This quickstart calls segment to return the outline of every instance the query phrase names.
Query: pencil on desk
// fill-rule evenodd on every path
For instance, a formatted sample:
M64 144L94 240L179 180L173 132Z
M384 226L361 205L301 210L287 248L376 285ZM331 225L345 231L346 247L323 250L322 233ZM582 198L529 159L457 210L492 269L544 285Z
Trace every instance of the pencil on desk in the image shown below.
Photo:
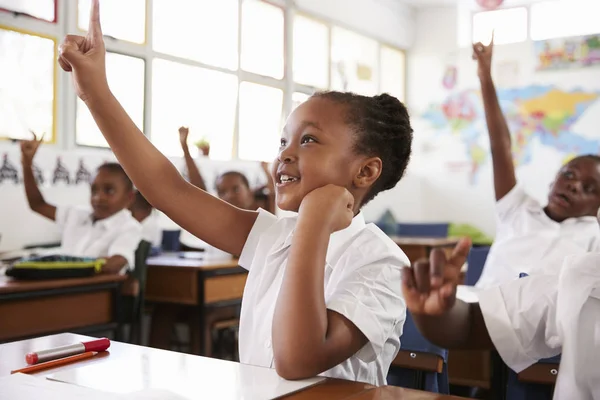
M80 354L59 359L37 364L20 369L11 371L11 374L19 373L23 373L27 374L37 372L49 368L70 364L75 362L93 357L96 353L91 351Z

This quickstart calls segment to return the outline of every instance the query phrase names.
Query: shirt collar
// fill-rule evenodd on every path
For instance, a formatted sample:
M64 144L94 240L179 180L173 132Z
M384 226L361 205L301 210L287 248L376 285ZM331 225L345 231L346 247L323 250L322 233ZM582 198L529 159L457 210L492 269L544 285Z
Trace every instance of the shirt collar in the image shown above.
M94 224L92 215L90 213L90 221L92 224L108 229L122 225L123 221L128 215L131 216L131 212L127 209L123 209L114 214L109 217L96 221Z
M570 225L583 224L587 225L589 224L598 225L598 219L593 216L586 216L571 218L569 218L560 223L552 220L546 214L543 207L536 204L529 204L527 208L531 214L541 214L545 216L549 220L557 224L562 225Z

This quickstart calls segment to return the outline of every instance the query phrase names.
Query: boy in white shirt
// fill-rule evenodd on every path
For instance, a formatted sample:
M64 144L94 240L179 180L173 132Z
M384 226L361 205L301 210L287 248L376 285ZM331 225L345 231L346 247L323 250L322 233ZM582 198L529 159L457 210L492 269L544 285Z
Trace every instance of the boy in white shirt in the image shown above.
M241 210L186 182L168 159L147 140L111 93L106 80L104 41L100 25L99 2L94 0L87 37L68 36L61 46L59 62L63 69L71 71L77 93L86 103L105 138L138 188L150 202L185 229L206 242L231 254L240 254L240 264L250 270L243 298L240 331L240 361L244 363L275 368L284 379L300 379L321 374L383 385L391 362L397 353L405 315L400 285L400 269L409 262L402 251L374 225L365 225L360 208L380 192L393 188L404 173L411 152L412 130L405 105L387 94L369 97L337 92L318 93L295 109L288 119L280 140L280 147L271 172L275 184L278 208L299 213L296 217L279 219L263 211Z
M560 169L551 188L545 208L526 193L523 187L517 184L513 160L511 138L507 123L500 107L491 74L491 63L494 39L488 47L478 43L473 46L474 57L478 62L478 69L491 148L498 219L497 234L480 278L476 286L482 288L491 287L518 278L519 274L557 273L567 255L600 250L600 230L595 219L596 212L600 206L600 155L586 155L575 158Z
M403 291L409 311L422 334L434 344L450 349L496 349L507 366L518 373L541 359L562 354L560 368L553 399L600 399L600 369L596 366L600 351L600 253L580 254L566 258L559 274L533 275L478 292L479 302L466 303L456 298L456 288L460 281L460 270L470 249L469 241L462 241L457 246L452 256L447 261L443 252L433 252L429 261L418 261L414 266L403 270Z
M141 226L131 215L127 208L133 199L133 189L132 182L118 163L107 163L99 166L91 183L91 200L92 212L82 208L67 206L57 207L46 202L37 185L32 170L32 162L43 138L37 140L34 134L34 140L21 142L21 147L24 183L27 199L31 209L41 215L56 222L62 230L62 236L60 254L82 257L105 258L106 261L102 268L103 273L121 273L127 266L134 268L134 254L141 240Z
M159 226L157 215L153 211L155 210L152 206L137 189L135 192L135 198L129 209L133 217L141 224L142 230L142 239L150 243L153 248L158 248L161 246L162 236L162 232Z

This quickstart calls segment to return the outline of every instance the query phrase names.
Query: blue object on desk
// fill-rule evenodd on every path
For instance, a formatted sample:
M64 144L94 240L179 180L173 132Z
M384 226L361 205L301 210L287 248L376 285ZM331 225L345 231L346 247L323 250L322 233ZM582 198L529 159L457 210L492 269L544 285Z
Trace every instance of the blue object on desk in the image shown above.
M447 361L448 351L440 347L434 345L424 338L418 330L408 310L401 339L401 346L400 350L418 353L426 353L438 356L443 359L443 368L441 373L439 373L399 367L392 365L388 374L387 379L388 384L402 387L429 391L434 393L449 394L449 386L447 366Z
M472 247L467 258L467 262L468 266L465 277L465 284L469 286L474 286L477 282L481 275L490 250L490 246L480 246L478 247Z
M398 223L397 228L396 235L402 237L425 237L446 238L448 235L449 223Z
M180 250L180 238L181 230L163 230L162 241L162 247L163 251L170 252L176 252Z

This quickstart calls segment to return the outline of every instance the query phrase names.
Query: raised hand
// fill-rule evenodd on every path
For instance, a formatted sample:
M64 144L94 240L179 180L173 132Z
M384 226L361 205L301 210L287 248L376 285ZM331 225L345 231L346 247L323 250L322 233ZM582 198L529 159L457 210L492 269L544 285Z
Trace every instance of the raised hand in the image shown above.
M21 140L20 145L22 157L22 163L26 165L31 165L33 159L38 149L44 138L45 134L44 134L38 139L37 135L33 131L29 131L33 134L33 140Z
M485 78L491 75L491 67L493 51L494 43L494 32L492 32L492 36L491 41L489 45L484 45L480 42L473 44L473 53L472 58L478 62L478 74L480 78Z
M102 97L110 92L107 84L105 62L105 48L100 21L99 0L92 0L89 25L87 36L71 35L67 35L63 41L59 48L59 56L58 61L63 70L72 73L75 90L78 96L85 102Z
M352 221L353 217L354 198L348 190L342 187L330 184L314 190L306 195L301 204L299 211L299 217L307 217L316 218L324 224L329 229L331 233L344 229L349 226Z
M182 147L187 147L187 143L189 132L189 128L187 127L183 127L183 126L179 128L179 136Z
M402 288L408 309L412 314L440 315L451 309L456 299L456 289L459 282L461 269L469 253L471 246L471 239L462 239L456 246L450 258L446 259L445 253L440 249L435 249L431 254L429 260L421 260L414 263L413 268L405 267L402 272Z

